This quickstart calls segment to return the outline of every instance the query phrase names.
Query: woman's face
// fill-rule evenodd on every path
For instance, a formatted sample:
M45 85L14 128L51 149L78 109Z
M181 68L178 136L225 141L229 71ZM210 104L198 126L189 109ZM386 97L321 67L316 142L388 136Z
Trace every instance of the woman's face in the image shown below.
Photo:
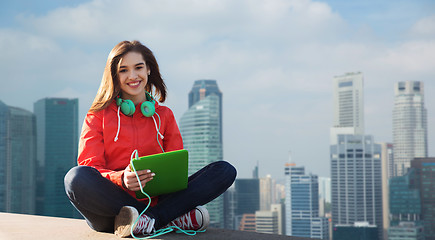
M149 71L145 61L140 53L134 52L128 52L121 58L118 67L118 75L122 94L122 98L132 100L136 104L145 101L145 90L144 90L148 80Z

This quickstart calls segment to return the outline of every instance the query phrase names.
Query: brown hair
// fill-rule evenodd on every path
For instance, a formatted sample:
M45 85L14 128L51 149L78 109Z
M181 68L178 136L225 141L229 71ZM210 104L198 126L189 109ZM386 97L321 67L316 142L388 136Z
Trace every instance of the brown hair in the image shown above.
M141 54L147 66L150 71L150 75L148 77L148 81L145 87L145 91L149 92L152 96L154 89L159 97L159 102L164 102L166 99L166 86L160 74L158 64L155 57L150 49L145 46L138 41L122 41L115 46L111 51L108 57L102 79L99 89L89 111L96 112L105 109L120 92L120 85L118 75L118 63L125 54L129 52L136 52Z

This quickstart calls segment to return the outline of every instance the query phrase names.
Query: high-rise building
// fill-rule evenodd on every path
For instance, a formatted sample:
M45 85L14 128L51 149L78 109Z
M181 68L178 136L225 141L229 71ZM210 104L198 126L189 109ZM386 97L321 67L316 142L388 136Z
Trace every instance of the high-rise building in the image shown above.
M253 214L260 209L260 204L259 183L259 179L236 179L235 182L236 202L237 206L235 212L236 216L240 216L244 214Z
M218 86L216 80L196 80L190 92L189 93L188 107L190 108L196 103L204 99L210 95L216 95L218 98L218 107L219 115L218 117L219 121L218 121L220 133L218 134L219 141L222 145L223 139L222 141L223 137L222 133L223 129L222 124L222 92L220 91Z
M37 137L37 160L38 164L37 177L37 192L36 213L40 215L64 217L78 217L77 212L69 201L65 193L63 181L64 177L68 170L77 164L78 144L79 133L78 124L78 99L52 98L44 98L34 103L34 114L36 115Z
M328 223L327 219L323 217L319 217L319 200L318 179L316 175L305 175L305 170L303 166L299 167L292 163L287 163L285 166L285 182L286 186L285 213L286 235L292 236L322 239L329 239L328 228Z
M420 192L422 219L424 227L424 234L426 240L435 240L435 173L435 158L416 158L411 161L411 168L415 170L416 183Z
M376 225L378 233L378 238L381 239L383 234L382 207L382 182L381 159L381 146L373 142L373 137L364 133L364 114L363 73L357 72L334 77L333 81L334 117L334 123L331 129L330 151L331 163L331 182L332 224L335 230L335 226L352 226L357 222L366 222L370 225Z
M238 230L238 226L238 222L236 226L236 217L235 213L237 205L236 193L234 185L233 185L223 194L224 202L224 227L225 229Z
M184 148L189 151L189 176L209 164L223 159L222 136L222 95L218 89L216 81L212 80L197 80L189 94L189 109L183 115L180 120L180 130L183 140ZM222 195L206 205L210 215L210 226L220 228L224 228L224 218L223 213L224 207Z
M273 203L275 203L275 180L271 178L271 175L268 175L264 178L260 178L260 210L262 211L266 211L270 210L272 202Z
M333 95L334 113L333 126L331 129L331 144L336 144L336 136L339 134L364 134L364 110L363 87L363 74L360 72L348 73L343 75L333 77Z
M392 175L393 157L393 146L391 143L387 143L383 142L384 143L380 143L381 147L381 154L382 176L382 192L383 198L382 196L383 222L383 238L387 240L388 230L390 225L389 200L389 180Z
M332 222L334 227L337 225L352 225L356 222L367 222L371 225L377 225L379 232L379 238L382 238L382 230L383 226L382 219L382 190L381 167L381 146L374 143L372 136L364 135L338 135L336 145L332 145L330 149L331 157L331 176L332 198Z
M418 157L426 158L428 154L427 131L427 111L424 105L424 86L423 82L415 81L408 81L404 82L399 82L395 84L395 96L393 114L393 132L394 154L394 167L393 176L401 176L405 174L410 166L411 160Z
M36 189L35 182L36 178L35 174L36 160L36 133L35 116L29 111L18 108L5 105L1 100L0 103L0 212L7 212L31 214L35 214L35 198Z

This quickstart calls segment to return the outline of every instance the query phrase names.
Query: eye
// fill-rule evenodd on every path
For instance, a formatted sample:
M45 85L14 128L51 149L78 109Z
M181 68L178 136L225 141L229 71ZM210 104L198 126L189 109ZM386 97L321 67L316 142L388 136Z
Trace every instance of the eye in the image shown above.
M137 66L136 69L139 70L143 68L143 66Z
M121 69L120 68L119 73L123 73L128 71L125 69Z

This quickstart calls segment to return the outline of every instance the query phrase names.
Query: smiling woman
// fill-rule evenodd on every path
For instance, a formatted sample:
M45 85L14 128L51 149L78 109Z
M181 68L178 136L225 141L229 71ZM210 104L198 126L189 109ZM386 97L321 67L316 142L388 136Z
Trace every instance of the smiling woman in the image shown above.
M185 231L201 231L206 229L210 221L207 209L203 206L224 193L234 182L236 175L236 169L226 161L213 162L189 177L186 189L179 191L143 199L136 195L146 184L154 179L155 173L148 169L135 171L129 167L134 154L146 156L183 149L183 141L173 113L168 107L158 105L166 99L166 86L160 74L158 64L151 50L137 41L123 41L114 47L109 55L98 92L84 122L79 144L78 166L71 169L65 177L65 190L71 202L84 217L91 228L97 231L112 232L121 237L133 236L137 234L158 236L174 229ZM141 111L135 111L137 105L141 105ZM157 94L159 99L153 98Z

